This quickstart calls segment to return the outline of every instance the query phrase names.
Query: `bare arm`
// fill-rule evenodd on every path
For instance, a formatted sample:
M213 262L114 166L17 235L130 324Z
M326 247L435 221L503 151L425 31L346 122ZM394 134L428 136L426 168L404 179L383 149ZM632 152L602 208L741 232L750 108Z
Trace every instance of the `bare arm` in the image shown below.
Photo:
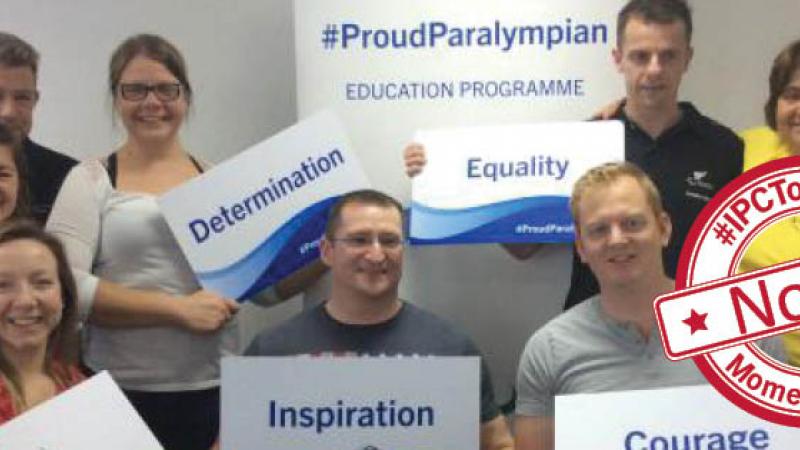
M112 191L105 169L98 161L79 164L69 174L64 182L56 200L46 228L60 239L64 246L78 286L78 304L82 319L101 325L116 327L133 327L165 325L182 327L197 332L207 332L217 330L239 308L236 303L204 291L200 291L185 297L177 297L162 292L128 288L100 278L92 273L99 246L103 209Z
M620 98L609 103L605 105L598 111L593 114L590 119L593 120L607 120L611 119L614 115L622 106L626 98Z
M271 287L261 291L255 294L249 298L250 302L261 307L270 307L280 304L305 291L323 275L329 269L320 260L316 260L281 280Z
M300 293L304 292L308 287L314 283L323 275L327 272L328 267L319 259L294 272L282 280L278 282L275 288L277 296L283 300L289 299Z
M116 327L174 326L198 333L214 332L223 326L239 309L239 305L235 302L207 291L201 290L184 297L174 296L158 291L148 291L129 288L100 279L98 284L89 320L93 323L105 326Z
M554 447L554 421L552 417L548 416L517 416L514 421L514 436L515 448L518 450L552 450Z
M506 423L506 419L503 415L499 415L491 420L481 424L480 431L480 450L510 450L514 449L514 444Z
M529 259L541 250L545 244L535 243L528 244L501 244L504 250L517 260L521 260L520 261Z

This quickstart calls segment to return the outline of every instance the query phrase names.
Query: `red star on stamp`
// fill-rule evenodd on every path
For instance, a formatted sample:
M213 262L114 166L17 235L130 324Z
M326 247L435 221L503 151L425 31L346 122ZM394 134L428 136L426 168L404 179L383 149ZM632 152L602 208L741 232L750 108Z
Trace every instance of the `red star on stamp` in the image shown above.
M681 321L691 328L691 332L692 336L696 331L704 330L708 330L705 321L709 313L698 314L694 309L692 309L689 317Z

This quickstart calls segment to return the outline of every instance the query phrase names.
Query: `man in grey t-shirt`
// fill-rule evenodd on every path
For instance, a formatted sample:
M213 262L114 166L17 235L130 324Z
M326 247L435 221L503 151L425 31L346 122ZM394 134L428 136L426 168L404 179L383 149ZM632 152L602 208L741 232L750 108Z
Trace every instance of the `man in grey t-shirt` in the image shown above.
M531 337L522 355L517 376L517 394L515 436L516 450L547 450L553 448L555 395L641 389L701 384L706 380L691 360L673 362L666 359L656 324L653 303L656 297L674 290L674 281L665 274L661 250L670 242L671 222L663 208L658 190L643 171L630 163L609 163L590 170L575 183L570 204L576 227L576 250L598 279L600 293L553 319ZM786 359L779 338L762 341L762 349L777 359Z
M674 282L665 274L661 252L670 239L671 221L664 211L658 191L651 180L638 168L628 163L610 163L590 170L575 183L570 204L576 225L576 249L582 261L587 263L599 281L600 294L550 321L530 339L521 358L517 380L518 395L515 425L516 449L521 450L553 449L553 404L555 395L563 394L649 388L702 383L703 377L690 361L676 363L666 360L662 350L652 305L654 297L674 290Z

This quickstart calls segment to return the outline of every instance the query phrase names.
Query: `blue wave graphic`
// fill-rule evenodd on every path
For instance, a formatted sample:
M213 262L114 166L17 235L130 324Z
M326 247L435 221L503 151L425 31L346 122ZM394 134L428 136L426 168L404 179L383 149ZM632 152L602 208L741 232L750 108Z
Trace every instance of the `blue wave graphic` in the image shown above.
M414 202L412 205L410 241L415 244L475 243L508 242L570 242L574 240L574 227L566 196L548 196L544 197L529 197L463 209L436 209Z
M196 274L204 286L227 297L241 301L269 287L301 267L320 257L318 246L301 253L301 246L318 240L323 235L329 209L340 196L333 196L309 206L294 216L245 257L225 268Z

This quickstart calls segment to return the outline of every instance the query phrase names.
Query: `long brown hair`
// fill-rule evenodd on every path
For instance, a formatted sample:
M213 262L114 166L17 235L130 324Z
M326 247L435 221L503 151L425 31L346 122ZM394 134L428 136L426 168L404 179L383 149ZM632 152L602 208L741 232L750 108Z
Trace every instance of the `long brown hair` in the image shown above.
M66 385L69 374L63 368L76 362L78 358L77 293L76 285L63 247L59 240L42 229L39 225L29 220L12 220L0 226L0 246L7 243L25 239L32 240L45 246L51 253L56 261L58 278L60 286L63 309L61 319L48 338L45 363L45 371L53 380L62 385ZM23 390L19 375L0 350L0 374L11 392L17 409L25 409Z

